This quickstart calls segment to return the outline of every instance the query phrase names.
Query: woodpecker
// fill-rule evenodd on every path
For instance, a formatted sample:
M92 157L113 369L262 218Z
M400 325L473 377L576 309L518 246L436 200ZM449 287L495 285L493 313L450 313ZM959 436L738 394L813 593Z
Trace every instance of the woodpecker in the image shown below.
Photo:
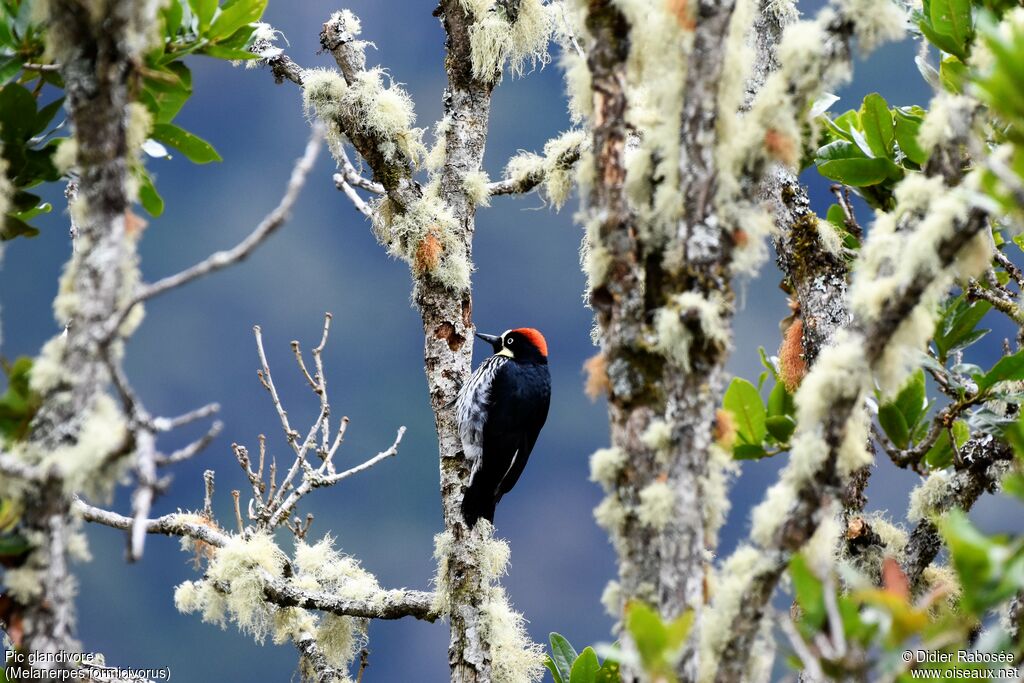
M462 511L465 522L471 529L481 517L493 523L495 508L500 499L514 487L525 467L548 413L551 391L546 342L540 331L530 328L519 328L506 331L500 336L481 334L475 336L491 345L495 354L483 361L460 391L456 404L456 412L460 436L465 454L471 465L469 484L463 500Z

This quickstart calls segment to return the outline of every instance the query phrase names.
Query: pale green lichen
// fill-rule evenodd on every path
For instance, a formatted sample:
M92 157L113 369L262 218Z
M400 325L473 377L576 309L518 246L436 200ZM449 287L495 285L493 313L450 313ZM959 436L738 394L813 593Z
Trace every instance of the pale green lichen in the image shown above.
M592 454L590 460L590 480L599 483L604 488L606 492L612 489L626 462L627 457L625 451L619 448L613 447L599 449Z
M446 138L451 126L451 115L447 115L437 122L434 127L434 143L427 154L424 161L424 166L428 171L435 172L441 169L445 162L447 154L446 147Z
M598 505L593 512L595 520L600 527L614 534L618 533L625 521L626 517L626 510L622 503L614 493L609 493Z
M656 339L655 348L684 370L690 371L690 359L692 348L695 343L725 347L729 345L730 337L725 300L718 292L712 293L706 297L697 292L686 292L673 297L666 306L658 310L655 321Z
M521 76L529 63L531 68L548 63L550 59L547 49L553 26L542 0L523 0L518 3L514 22L507 16L505 8L492 0L470 3L473 20L469 30L472 69L475 77L487 81L499 80L505 64L513 76Z
M326 122L337 121L342 115L341 102L347 90L347 84L341 75L333 69L316 68L308 70L303 74L303 102L308 116L315 114Z
M467 172L463 179L463 187L467 196L474 205L479 206L490 206L490 192L488 186L490 180L486 172L481 170L474 172Z
M92 499L107 500L126 465L123 458L114 457L126 448L128 441L128 433L126 421L113 399L105 394L97 394L80 419L78 437L74 443L47 450L29 447L25 454L28 460L46 469L52 468L60 474L64 490L69 494L83 493Z
M566 132L548 141L544 148L544 189L547 197L556 210L561 208L567 200L572 189L574 174L564 161L575 150L577 154L585 146L587 139L586 131L579 129L574 129Z
M5 569L2 575L2 582L12 597L21 604L33 604L34 600L43 593L42 574L39 570L29 565L20 567Z
M839 513L839 506L833 503L822 510L821 521L809 540L804 544L802 551L815 573L819 576L826 576L834 569L837 557L842 530Z
M436 186L428 186L424 191L422 197L400 211L388 197L377 204L373 217L373 229L380 243L387 248L389 254L407 262L417 276L429 276L449 289L457 291L468 288L472 269L464 244L456 237L457 222L450 208L438 195Z
M660 418L654 418L648 425L640 437L643 444L648 448L656 452L659 461L665 461L673 444L673 436L672 429L668 422Z
M728 493L730 481L740 473L740 464L732 456L732 451L713 443L709 448L707 469L701 483L701 499L704 510L705 536L707 546L714 549L718 543L718 535L732 506Z
M749 585L759 572L765 561L760 552L749 546L741 546L726 561L712 582L712 597L710 607L704 611L702 626L697 636L699 640L699 663L698 682L709 683L714 679L721 653L733 632L733 624Z
M949 495L949 484L951 475L948 470L936 470L929 475L911 492L907 514L908 521L915 522L925 519L929 519L941 510L941 506Z
M622 597L621 586L618 581L613 580L608 582L602 592L600 601L605 610L606 614L614 618L620 618L622 609Z
M779 527L798 498L797 492L815 476L831 451L822 432L822 424L828 416L829 407L843 400L853 400L856 405L860 403L870 375L859 336L841 330L835 337L833 344L823 349L813 369L803 380L795 398L798 428L791 441L790 458L777 483L770 487L764 499L752 512L752 538L762 546L770 546ZM837 458L843 458L843 471L850 471L870 461L858 442L866 436L866 425L855 422L847 431Z
M540 680L544 670L544 655L541 647L530 640L525 628L525 618L511 607L504 589L497 582L498 578L506 573L511 551L505 541L493 538L493 527L487 521L479 521L472 537L458 548L450 532L446 531L435 536L434 556L438 563L435 579L435 596L434 609L444 616L450 614L455 600L449 574L449 562L453 553L468 553L470 562L479 569L483 592L480 608L483 617L480 627L482 640L490 646L492 680L496 683L532 683Z
M892 0L839 0L838 5L843 14L853 22L854 31L862 54L872 51L882 44L901 40L905 35L909 18L908 13L898 4Z
M62 139L53 155L52 160L55 168L61 175L65 175L76 166L78 149L77 141L73 135Z
M663 529L672 518L675 507L676 497L675 493L667 482L655 481L642 488L639 494L639 504L636 509L637 516L641 523L659 531Z
M500 586L494 585L489 590L482 611L484 617L482 635L490 647L493 683L535 683L542 679L545 668L544 663L546 658L543 647L530 639L526 629L526 621L522 614L516 611L510 606L506 593Z
M41 395L47 395L67 379L63 361L67 341L65 335L57 335L46 342L35 359L29 377L29 386L35 392Z

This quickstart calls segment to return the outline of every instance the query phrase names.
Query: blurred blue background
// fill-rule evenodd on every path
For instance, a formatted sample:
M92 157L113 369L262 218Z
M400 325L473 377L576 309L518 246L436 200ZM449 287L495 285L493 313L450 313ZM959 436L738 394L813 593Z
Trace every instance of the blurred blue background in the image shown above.
M260 323L275 377L295 426L311 423L318 407L295 368L288 341L316 344L324 311L334 313L334 332L324 358L336 415L347 414L352 422L338 464L353 464L389 445L399 424L409 427L399 455L353 480L309 496L304 509L316 515L312 536L332 532L342 550L360 558L385 586L427 589L434 570L431 538L441 529L436 442L423 374L421 321L411 305L408 267L385 256L362 218L330 181L335 162L323 153L289 224L243 264L150 302L145 322L128 347L126 369L152 413L176 415L211 401L221 402L226 431L204 455L174 471L174 482L154 513L202 506L202 470L217 470L217 511L224 525L231 525L230 489L246 487L228 446L234 441L255 447L257 433L266 432L273 454L286 451L273 408L255 376L257 362L251 327ZM612 548L590 515L601 494L587 479L589 454L608 442L606 407L582 395L581 364L595 352L589 341L591 314L582 304L584 279L577 266L581 229L572 222L574 202L557 214L532 195L516 199L501 197L479 212L475 242L474 309L477 328L488 333L526 324L543 330L550 344L554 396L549 420L523 479L497 512L498 533L511 543L513 558L506 586L537 642L556 629L578 645L609 639L612 622L598 603L603 586L615 573ZM193 59L195 95L178 118L182 126L213 142L225 161L197 167L181 157L147 162L169 207L147 230L141 245L143 272L149 281L174 272L240 240L277 201L308 135L298 89L292 84L276 86L267 70L245 70L201 58ZM288 680L295 672L296 653L291 647L255 644L232 629L221 630L173 610L172 587L196 574L175 540L153 537L141 564L123 563L124 535L107 529L89 529L95 561L80 567L80 634L86 650L103 652L113 664L171 668L175 679L198 683L228 680ZM368 61L384 65L415 97L419 126L429 127L440 115L443 87L443 33L428 1L354 0L347 5L363 19L364 37L377 44ZM50 311L60 269L70 253L66 217L59 211L44 218L42 236L9 244L0 277L4 356L33 355L57 329ZM485 168L495 178L516 150L539 150L547 139L568 127L560 70L554 64L521 80L505 79L495 93ZM404 620L371 624L369 681L447 681L447 625ZM778 321L788 314L777 268L769 261L758 279L741 283L731 372L753 379L759 372L758 345L773 352L779 341ZM878 90L894 105L927 104L931 94L914 67L914 45L907 40L860 61L835 110L857 107L864 94ZM288 38L288 53L303 66L329 66L331 58L317 52L320 25L338 4L273 0L265 18ZM727 554L747 532L749 511L783 463L780 459L745 463L720 551ZM871 506L901 521L914 475L881 463L870 487ZM988 500L974 514L988 530L1016 524ZM827 184L812 172L807 177L815 209L822 214L831 201ZM182 446L206 427L196 426L161 442L166 451ZM982 345L990 363L1005 332L999 329ZM49 199L62 208L61 188L53 187ZM800 9L812 13L821 2L803 2ZM128 508L123 490L114 507Z

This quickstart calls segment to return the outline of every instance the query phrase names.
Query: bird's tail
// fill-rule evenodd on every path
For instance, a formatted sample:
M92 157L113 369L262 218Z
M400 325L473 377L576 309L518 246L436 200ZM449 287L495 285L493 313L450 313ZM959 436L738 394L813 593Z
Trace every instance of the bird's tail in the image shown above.
M465 523L471 529L481 517L493 523L496 504L493 494L487 491L486 487L480 485L480 476L466 489L462 504L462 512Z

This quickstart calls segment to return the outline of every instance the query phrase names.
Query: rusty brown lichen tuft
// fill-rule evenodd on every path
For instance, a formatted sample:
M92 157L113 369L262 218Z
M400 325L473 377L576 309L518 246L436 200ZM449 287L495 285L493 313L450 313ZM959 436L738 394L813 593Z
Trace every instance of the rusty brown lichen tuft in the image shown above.
M610 391L611 386L607 371L608 366L607 359L603 352L599 352L585 361L583 367L586 376L584 390L586 394L591 400L595 400L602 395L608 395Z
M803 342L803 320L796 316L786 330L778 352L779 358L779 375L787 390L792 393L796 391L807 372L807 365L804 353Z
M796 141L791 137L774 128L770 128L765 132L764 142L765 150L774 158L790 167L794 167L799 160L798 155L799 150Z
M441 257L444 250L435 228L431 227L418 245L415 252L413 264L414 271L418 275L435 272L440 263Z
M726 449L731 450L735 442L737 435L737 428L735 418L732 412L721 408L716 410L713 428L713 437L717 444Z
M665 0L668 12L675 17L682 28L687 31L693 31L696 27L696 22L689 0Z

